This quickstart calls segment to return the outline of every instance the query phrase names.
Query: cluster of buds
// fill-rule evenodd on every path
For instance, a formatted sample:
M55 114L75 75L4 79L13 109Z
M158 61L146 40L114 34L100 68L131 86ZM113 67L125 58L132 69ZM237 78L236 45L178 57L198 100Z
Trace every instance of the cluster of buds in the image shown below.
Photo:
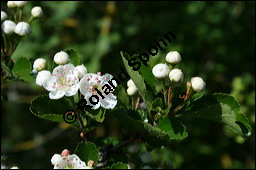
M22 40L28 35L32 32L30 25L31 21L37 18L41 18L43 15L43 11L41 7L39 6L34 7L31 9L30 18L25 19L25 15L23 12L28 3L28 1L7 1L7 6L10 10L10 12L1 11L1 28L3 43L1 43L1 55L4 61L4 62L7 66L11 66L13 62L11 59L11 57L14 52ZM12 14L9 13L12 12Z
M172 51L168 53L165 58L169 65L166 62L165 64L161 63L154 66L152 70L153 75L158 79L164 79L168 77L169 77L170 82L173 84L180 84L183 82L184 76L183 71L182 73L181 69L175 68L174 67L181 62L181 55L176 51ZM200 92L204 90L206 84L205 83L202 78L198 77L195 77L191 78L192 89L196 92Z

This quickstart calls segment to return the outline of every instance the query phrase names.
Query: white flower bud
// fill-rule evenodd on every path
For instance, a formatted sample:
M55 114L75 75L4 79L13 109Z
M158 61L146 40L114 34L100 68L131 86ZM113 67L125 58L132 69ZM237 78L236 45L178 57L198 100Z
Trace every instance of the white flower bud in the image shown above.
M46 66L46 60L42 58L39 58L35 60L33 65L33 69L37 71L39 71L43 70Z
M8 18L7 14L3 11L1 11L1 22L7 19Z
M163 78L167 77L170 71L170 69L168 65L167 64L163 64L162 63L155 65L152 70L153 75L157 78Z
M17 7L22 8L28 4L28 1L15 1Z
M51 76L51 72L47 70L43 70L39 72L36 78L36 84L40 86L44 86L43 85Z
M52 158L51 159L51 163L54 165L58 163L62 158L63 157L59 154L54 154Z
M69 61L69 56L66 52L62 51L57 53L56 53L54 57L54 61L56 64L63 65L68 63Z
M13 8L17 7L16 2L17 1L9 1L8 0L7 5L9 8Z
M130 96L132 96L136 94L137 94L138 90L136 86L130 86L127 90L127 94Z
M169 79L170 77L171 82L180 83L183 81L184 77L184 76L183 72L179 69L172 69L169 74Z
M82 79L87 72L88 74L88 71L86 67L82 64L83 65L76 66L76 68L78 71L78 75L79 79Z
M19 22L16 26L14 32L19 35L21 36L25 36L29 34L30 32L31 34L31 29L29 24L25 22Z
M144 152L140 155L141 162L142 161L144 163L148 163L152 161L152 156L150 152L146 151Z
M128 82L127 80L127 87L129 88L131 86L136 86L131 78Z
M169 52L166 56L166 60L168 63L175 64L179 64L177 63L181 62L181 55L176 51L173 51Z
M37 6L33 8L32 7L31 14L34 18L41 18L43 16L43 12L41 7L39 6Z
M9 35L13 33L15 29L16 25L13 21L9 20L5 20L2 24L2 30L5 34Z
M200 77L193 77L191 80L192 88L194 91L199 92L203 91L206 85L206 84L202 78Z

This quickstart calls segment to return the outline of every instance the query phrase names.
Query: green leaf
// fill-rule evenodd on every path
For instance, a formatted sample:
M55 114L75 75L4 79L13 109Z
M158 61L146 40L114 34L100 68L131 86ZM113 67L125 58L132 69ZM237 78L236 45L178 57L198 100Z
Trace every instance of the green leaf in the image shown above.
M33 100L32 100L30 108L30 111L36 116L40 118L47 119L56 122L65 122L63 117L66 112L70 110L73 110L66 98L62 98L57 100L53 100L49 98L48 94L40 96L39 96ZM75 117L74 118L75 120Z
M123 86L119 86L115 89L114 94L118 95L117 96L118 101L122 104L122 106L127 108L129 105L129 99L125 89Z
M223 123L239 134L243 137L249 137L251 134L251 130L252 130L248 120L245 114L238 113L240 112L240 107L239 103L235 100L233 96L226 94L215 93L215 94L211 95L213 94L204 95L199 98L190 104L186 111L186 112L187 113L182 116L188 117L192 117L205 119L212 120L218 122Z
M146 88L146 85L143 78L139 73L140 72L136 71L132 70L132 67L129 66L128 63L127 59L130 58L128 54L123 52L121 52L122 59L125 67L127 71L127 72L133 81L134 82L147 106L150 106L154 99L154 95L153 92Z
M181 122L174 119L170 119L167 117L161 117L163 118L159 118L158 125L159 128L164 131L169 135L170 139L174 139L179 140L186 138L188 135L187 131L186 133L186 128Z
M114 163L111 167L111 169L128 169L128 166L125 164L121 162L116 162L118 163Z
M82 142L80 142L77 146L74 153L83 161L87 164L88 161L93 160L95 163L96 164L98 163L98 159L99 151L94 143L90 142L86 143Z
M70 57L70 63L74 65L74 66L78 66L80 63L80 57L76 54L75 50L71 49L66 50L68 49L64 50L67 54L68 52L68 54Z
M16 62L14 65L13 69L12 70L14 74L15 75L20 79L26 82L31 82L33 81L33 77L30 74L30 73L32 70L30 61L26 58L24 57L20 57Z
M84 113L92 119L98 121L96 122L100 122L100 123L104 121L105 117L106 109L105 109L101 107L95 110L91 109L90 109L86 107L85 109L84 107L85 111Z
M141 67L139 71L142 77L144 78L146 86L152 91L156 94L156 87L155 89L156 83L156 79L153 74L152 71L152 67L151 69L150 65L146 66L143 64L141 64Z

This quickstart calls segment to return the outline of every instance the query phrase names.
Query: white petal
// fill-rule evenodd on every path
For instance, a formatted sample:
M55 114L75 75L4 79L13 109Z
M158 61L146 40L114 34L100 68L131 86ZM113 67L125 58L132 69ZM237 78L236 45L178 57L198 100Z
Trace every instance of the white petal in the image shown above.
M113 95L109 95L104 98L105 99L100 100L100 103L103 108L109 109L113 109L116 105L117 103L116 96L112 94Z
M72 86L66 91L65 96L72 96L76 94L79 88L79 84L77 84Z
M65 94L67 92L60 90L54 90L49 93L49 98L52 99L58 99L62 98Z
M80 86L79 84L80 88L80 92L84 95L86 95L88 93L90 92L85 88L90 86L88 81L86 79L89 77L85 76L80 80Z
M55 81L56 83L56 78L53 76L51 76L48 80L44 82L43 86L46 90L50 91L55 89L53 87L54 83Z
M61 159L62 158L60 154L54 154L52 158L51 159L51 163L54 165L58 163Z
M63 159L66 157L63 157L55 164L54 169L65 169L68 165L68 163Z

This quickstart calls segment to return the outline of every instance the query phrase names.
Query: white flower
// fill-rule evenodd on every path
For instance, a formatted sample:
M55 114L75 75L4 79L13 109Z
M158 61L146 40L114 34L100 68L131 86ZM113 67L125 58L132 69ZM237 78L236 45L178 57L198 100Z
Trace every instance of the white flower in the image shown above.
M9 20L5 20L2 24L2 30L5 34L9 35L13 33L15 29L16 25L13 21Z
M3 11L1 11L1 22L7 19L8 18L7 14Z
M31 11L31 15L35 18L41 18L43 15L43 11L41 7L39 6L35 6L37 7L33 7Z
M79 79L83 78L83 77L87 72L88 74L88 71L86 67L82 64L83 65L76 66L76 68L78 71L78 75Z
M57 53L56 53L54 57L54 62L59 65L63 65L68 63L69 61L69 56L66 52L62 51Z
M138 90L136 86L134 85L133 85L129 87L128 86L127 93L129 96L133 96L133 95L137 94Z
M13 8L17 7L16 2L17 1L9 1L8 0L7 5L9 8Z
M67 96L72 96L77 93L79 86L78 72L75 68L73 64L67 64L65 65L57 66L53 71L53 72L51 76L43 85L43 86L46 90L50 91L49 96L50 99L59 99L63 97L64 95Z
M29 24L25 22L19 22L16 26L14 32L21 36L24 36L29 34L30 32L31 34L31 29Z
M117 103L116 96L110 93L114 91L115 87L117 87L117 82L114 80L112 80L113 76L109 74L104 74L106 75L101 76L98 74L89 73L84 75L84 76L80 81L80 90L86 100L88 105L92 106L92 109L97 109L101 106L104 108L109 109L113 109L116 105Z
M47 70L42 70L44 71L40 71L37 76L36 79L36 84L40 86L44 86L43 85L51 76L51 72Z
M171 82L180 83L183 81L184 77L184 76L183 72L179 69L172 69L169 74L169 79L170 77Z
M17 7L22 8L28 4L28 1L15 1Z
M206 84L202 78L200 77L193 77L191 80L192 88L194 91L199 92L203 91L206 85Z
M153 75L157 78L163 78L167 77L170 71L170 69L168 65L167 64L163 64L162 63L155 65L152 70Z
M62 156L58 154L53 154L55 155L51 158L51 162L54 166L54 169L89 169L86 165L86 163L80 160L80 158L75 154L70 155L66 156Z
M152 156L150 152L146 151L144 152L140 155L140 157L142 162L144 163L148 163L152 161Z
M132 79L131 78L128 82L127 80L127 87L129 88L131 86L135 86L135 85Z
M181 58L180 54L176 51L173 51L169 52L166 56L166 60L168 63L175 64L179 64L177 63L181 62Z
M43 70L46 66L46 60L42 58L39 58L35 60L33 65L33 69L37 71L39 71Z

